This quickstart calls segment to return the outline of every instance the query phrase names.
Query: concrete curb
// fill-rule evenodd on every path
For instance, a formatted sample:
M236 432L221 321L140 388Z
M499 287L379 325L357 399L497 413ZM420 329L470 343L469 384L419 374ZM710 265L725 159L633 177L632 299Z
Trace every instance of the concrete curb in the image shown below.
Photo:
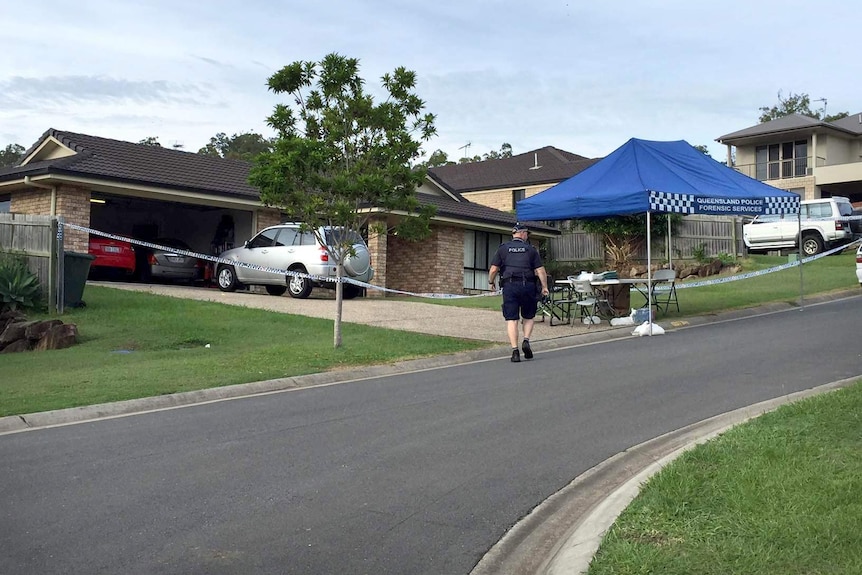
M347 371L334 371L212 388L161 396L27 414L0 417L0 435L25 431L38 428L84 422L109 417L117 417L161 409L177 408L204 402L218 401L266 393L282 392L305 387L342 383L376 377L383 377L421 370L442 368L476 361L509 360L509 345L496 345L489 348L440 356L407 360L384 365L357 367ZM586 345L632 336L632 326L607 327L584 329L574 333L566 326L558 326L564 330L557 336L534 339L536 352ZM800 308L798 303L778 302L759 307L656 323L667 326L667 331ZM804 305L811 305L860 295L856 289L820 295L804 301ZM496 326L501 334L504 330L501 319ZM433 304L408 304L439 307ZM274 298L267 296L264 301L271 302ZM479 310L486 314L488 310Z
M639 493L642 484L665 466L690 449L723 433L729 429L783 405L811 396L849 386L859 380L861 375L759 403L701 421L637 445L608 459L587 471L538 506L508 532L478 563L470 575L489 575L499 573L515 575L570 575L586 572L605 534L619 515Z

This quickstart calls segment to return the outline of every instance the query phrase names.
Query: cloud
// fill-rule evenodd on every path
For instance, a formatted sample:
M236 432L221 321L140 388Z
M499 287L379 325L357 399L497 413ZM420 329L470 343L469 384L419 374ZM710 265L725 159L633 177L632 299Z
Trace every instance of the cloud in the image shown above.
M67 105L71 102L82 104L109 104L113 105L125 103L141 104L152 103L174 103L186 105L198 104L205 100L207 92L204 87L188 84L182 84L159 80L138 81L101 76L71 75L69 76L49 76L38 78L16 76L4 81L0 81L0 106L7 109L29 110L52 106Z

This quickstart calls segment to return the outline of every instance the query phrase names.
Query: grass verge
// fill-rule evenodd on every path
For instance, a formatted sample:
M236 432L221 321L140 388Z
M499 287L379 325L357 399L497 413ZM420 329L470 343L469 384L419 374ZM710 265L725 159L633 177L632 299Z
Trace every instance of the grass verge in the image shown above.
M489 346L483 342L405 332L347 323L342 324L343 347L333 348L333 321L206 302L179 299L88 285L85 308L70 309L62 320L79 326L79 344L67 349L43 353L0 354L0 416L20 414L167 394L293 376L458 352Z
M836 291L858 288L859 284L855 275L855 251L849 250L839 254L826 257L804 264L801 278L798 266L749 278L693 288L685 288L685 284L732 275L728 273L713 277L678 282L678 297L680 310L673 309L666 314L662 313L657 319L671 319L753 307L772 302L787 302L798 305L801 292L804 297ZM500 310L501 296L480 297L449 299L438 299L407 297L392 298L406 301L418 301L443 305ZM772 268L788 262L786 257L756 255L739 261L743 274ZM633 306L642 304L644 299L633 293L631 302Z
M862 382L853 386L791 404L742 425L705 444L692 449L647 481L639 495L611 527L590 567L588 575L662 574L667 575L717 575L862 574L862 532L859 528L862 501Z

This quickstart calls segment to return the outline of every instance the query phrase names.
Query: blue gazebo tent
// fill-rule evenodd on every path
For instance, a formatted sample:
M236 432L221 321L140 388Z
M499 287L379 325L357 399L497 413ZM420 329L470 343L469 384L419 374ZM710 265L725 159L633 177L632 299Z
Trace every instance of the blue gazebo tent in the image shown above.
M666 212L682 214L705 214L730 216L793 213L799 213L799 195L781 190L744 175L701 152L684 141L651 141L632 138L609 155L587 169L540 193L516 203L517 218L522 221L546 221L606 217L647 213L648 281L651 285L650 214L654 212Z

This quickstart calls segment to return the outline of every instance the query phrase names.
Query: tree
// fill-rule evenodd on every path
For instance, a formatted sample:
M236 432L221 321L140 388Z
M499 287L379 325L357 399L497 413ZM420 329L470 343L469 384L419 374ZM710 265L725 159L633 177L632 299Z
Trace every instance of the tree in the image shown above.
M507 158L512 157L512 146L507 143L503 143L499 151L493 150L483 155L483 158L486 160Z
M779 104L776 106L759 108L761 115L758 122L763 123L791 114L799 114L827 122L831 122L848 116L847 111L832 115L826 115L825 111L826 99L820 99L825 104L823 108L813 111L810 109L811 101L808 94L798 94L790 93L785 99L782 95L782 91L778 91L778 96Z
M253 132L245 132L228 137L225 133L219 133L210 139L209 143L198 151L198 154L238 160L252 161L258 154L272 150L272 142L261 135Z
M478 155L471 157L466 156L459 159L458 164L472 163L487 160L500 159L512 157L513 154L511 145L507 143L503 143L499 151L493 150L481 156Z
M138 142L138 144L149 146L157 147L161 147L157 137L150 136L143 139Z
M16 166L23 157L25 151L24 147L18 144L8 144L4 150L0 151L0 167L9 167Z
M397 212L403 215L397 227L399 237L417 239L428 236L433 207L420 205L416 192L428 172L424 166L410 167L421 156L421 141L427 141L436 133L433 114L423 114L425 103L415 93L416 74L402 67L382 76L381 84L388 97L378 104L364 90L364 81L359 75L359 60L332 53L319 62L297 61L282 68L268 79L269 89L275 93L292 95L293 105L277 104L267 123L278 133L272 150L257 155L248 180L261 191L261 200L267 205L278 207L318 236L318 226L333 226L344 231L339 236L347 240L353 232L361 232L369 223L370 213L361 209L374 207L386 213ZM341 346L341 318L343 294L344 260L352 252L352 241L328 247L337 271L334 346ZM369 233L388 233L385 224L370 226ZM316 237L320 245L328 245L323 237Z
M430 168L448 165L453 165L457 162L452 161L448 159L448 155L442 150L438 149L433 152L426 161L421 164L426 168Z

